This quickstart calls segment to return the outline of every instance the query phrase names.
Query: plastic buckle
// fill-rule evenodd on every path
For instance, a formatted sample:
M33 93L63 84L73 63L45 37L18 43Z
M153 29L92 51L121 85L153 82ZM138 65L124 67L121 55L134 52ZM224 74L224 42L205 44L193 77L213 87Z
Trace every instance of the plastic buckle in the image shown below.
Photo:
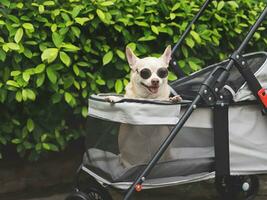
M263 88L258 91L258 95L260 98L266 109L267 107L267 90L264 88Z
M139 192L142 190L142 185L141 184L137 184L136 186L135 184L135 189L138 193Z

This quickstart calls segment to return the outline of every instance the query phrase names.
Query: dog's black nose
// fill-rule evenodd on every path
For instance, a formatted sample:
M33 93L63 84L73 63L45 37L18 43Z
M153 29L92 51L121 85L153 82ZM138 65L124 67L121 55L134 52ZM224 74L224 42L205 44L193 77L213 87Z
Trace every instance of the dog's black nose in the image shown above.
M158 85L159 84L159 80L155 78L151 80L152 85Z

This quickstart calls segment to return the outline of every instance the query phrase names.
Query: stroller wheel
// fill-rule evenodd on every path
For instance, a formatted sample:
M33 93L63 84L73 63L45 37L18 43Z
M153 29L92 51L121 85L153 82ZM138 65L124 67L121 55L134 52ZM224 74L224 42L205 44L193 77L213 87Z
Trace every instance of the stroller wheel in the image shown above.
M80 191L76 191L72 193L68 196L67 196L65 200L89 200L88 196L84 193Z
M255 198L259 189L259 180L257 176L255 175L248 175L244 176L228 176L216 177L215 182L217 191L221 196L223 199L246 200L251 200Z
M240 178L241 182L241 190L245 199L250 200L256 197L257 193L258 193L259 189L260 186L258 177L255 175L249 175L245 176L241 176Z
M88 195L88 200L111 200L111 198L109 194L105 191L99 188L98 188L91 187L86 190L87 197Z

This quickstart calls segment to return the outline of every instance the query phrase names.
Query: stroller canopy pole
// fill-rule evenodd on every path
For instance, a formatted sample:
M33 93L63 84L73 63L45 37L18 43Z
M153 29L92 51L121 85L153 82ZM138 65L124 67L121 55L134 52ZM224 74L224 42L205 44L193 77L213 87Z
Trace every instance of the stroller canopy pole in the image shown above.
M215 87L217 87L219 92L224 85L229 75L229 71L235 63L235 62L232 58L225 68L217 67L202 84L198 94L193 101L189 107L182 116L169 135L160 147L148 164L144 170L137 178L130 187L125 195L124 200L128 200L134 191L134 189L139 190L146 177L150 172L165 151L176 136L187 120L191 115L196 108L200 101L203 100L207 103L209 101L205 97L208 90L208 95L213 95L214 97L212 101L213 102L209 102L209 105L215 104L217 100L217 94L214 94ZM267 6L260 16L252 27L244 40L237 50L240 54L244 49L248 43L251 38L257 30L261 23L264 19L267 14ZM245 80L247 80L245 76Z
M203 5L190 23L187 27L186 29L178 41L174 46L172 49L172 53L171 53L173 57L174 54L181 45L184 40L190 31L192 27L202 14L212 0L206 0ZM184 77L185 75L184 73L178 65L174 58L173 58L171 62L170 63L173 68L173 69L175 73L178 77Z
M181 44L184 40L190 31L193 25L199 18L202 14L208 5L212 0L206 0L205 2L199 11L195 16L188 26L187 27L185 31L182 35L179 40L172 49L172 56L176 51L179 46L180 47Z
M240 53L242 53L242 52L245 48L247 44L248 44L250 40L253 36L255 32L256 32L258 28L261 24L267 15L267 5L255 23L251 28L243 42L241 44L237 51Z

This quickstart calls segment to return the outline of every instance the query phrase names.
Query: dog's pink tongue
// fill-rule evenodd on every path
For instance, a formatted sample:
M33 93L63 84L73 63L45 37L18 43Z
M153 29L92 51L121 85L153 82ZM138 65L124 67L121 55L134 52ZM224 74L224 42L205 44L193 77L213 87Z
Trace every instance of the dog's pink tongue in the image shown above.
M148 88L151 93L157 93L158 91L158 87L150 87Z

